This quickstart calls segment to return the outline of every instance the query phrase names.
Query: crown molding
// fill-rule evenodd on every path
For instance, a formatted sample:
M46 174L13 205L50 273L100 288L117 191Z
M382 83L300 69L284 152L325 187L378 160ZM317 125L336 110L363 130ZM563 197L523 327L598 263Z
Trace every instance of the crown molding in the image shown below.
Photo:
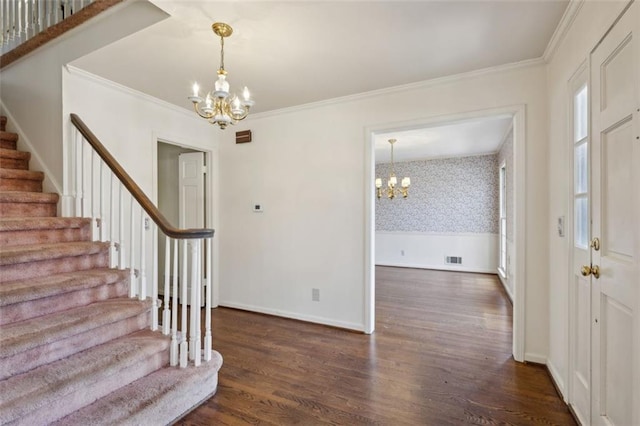
M388 95L417 90L440 85L449 84L468 79L488 75L509 71L545 65L545 61L541 57L522 61L495 66L467 72L401 85L350 95L293 106L274 110L251 114L247 117L247 122L259 119L288 114L311 109L369 99Z
M187 109L157 98L140 91L131 88L115 82L111 80L104 78L72 65L68 64L63 67L72 75L78 76L82 78L106 87L151 103L155 104L161 107L183 115L193 120L196 117L193 112Z
M560 44L565 37L584 3L584 0L570 0L569 4L566 9L547 46L542 57L545 63L549 63L553 58Z

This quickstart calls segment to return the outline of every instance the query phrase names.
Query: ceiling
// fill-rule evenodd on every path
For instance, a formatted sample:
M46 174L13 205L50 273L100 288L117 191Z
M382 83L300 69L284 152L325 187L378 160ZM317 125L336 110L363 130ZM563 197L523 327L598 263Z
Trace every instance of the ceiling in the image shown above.
M394 145L394 161L398 162L415 160L488 154L497 152L511 126L513 118L510 114L493 116L459 121L451 123L385 133L378 133L374 135L375 157L375 163L390 163L390 147L389 138L398 140Z
M187 99L196 80L204 91L212 89L220 59L220 39L212 33L211 24L218 21L229 23L234 29L233 35L225 40L225 66L232 91L248 86L256 103L252 113L269 111L447 76L541 57L568 4L566 0L380 1L231 1L149 0L171 16L167 19L73 62L76 67L171 103L192 110L192 105ZM424 136L416 136L416 130L403 135L398 147L420 139L443 139L433 135L436 129L429 129ZM476 133L468 129L481 124L467 123L455 138ZM497 135L497 122L484 125ZM434 148L437 155L443 154L442 148ZM450 135L452 128L445 126Z

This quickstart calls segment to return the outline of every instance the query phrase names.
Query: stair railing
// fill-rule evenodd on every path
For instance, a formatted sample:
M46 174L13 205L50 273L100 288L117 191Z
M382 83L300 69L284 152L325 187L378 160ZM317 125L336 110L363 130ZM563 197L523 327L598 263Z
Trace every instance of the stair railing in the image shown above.
M179 229L172 226L148 197L76 114L70 114L71 122L76 129L70 144L72 174L71 190L75 203L75 216L92 218L92 239L105 242L110 240L110 267L129 270L130 282L129 296L144 300L148 299L147 264L151 262L151 329L155 331L159 328L158 312L162 304L162 334L171 335L170 365L184 367L191 361L197 366L203 361L210 361L212 357L211 317L212 285L211 244L214 233L213 229ZM165 244L163 303L158 299L158 229L164 234ZM205 341L201 343L201 306L205 300ZM181 318L178 322L178 299L181 304Z
M0 42L2 54L6 53L29 39L62 21L96 0L1 0L0 5Z

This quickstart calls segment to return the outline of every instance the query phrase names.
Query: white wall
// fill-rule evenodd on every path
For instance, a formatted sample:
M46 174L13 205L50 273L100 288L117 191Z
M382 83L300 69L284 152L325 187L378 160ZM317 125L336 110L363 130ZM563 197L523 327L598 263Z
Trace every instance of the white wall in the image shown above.
M45 190L50 191L62 192L63 181L62 126L62 67L71 61L161 20L167 17L165 13L147 1L123 2L123 3L110 9L49 43L43 48L37 50L2 69L2 76L0 80L0 89L4 111L15 121L11 126L19 126L22 138L29 142L27 149L31 151L33 156L32 169L47 171Z
M495 274L498 262L498 235L490 233L432 233L410 232L376 231L375 240L375 262L378 265L474 272ZM462 264L458 265L445 263L445 256L462 256Z
M547 190L549 194L549 221L545 228L549 238L549 340L549 353L547 363L561 391L566 397L568 376L568 313L569 303L568 299L570 251L571 243L568 237L558 237L555 225L558 216L565 216L567 220L565 229L572 230L572 214L569 210L569 193L572 176L568 167L571 155L569 133L569 90L568 83L572 75L589 56L590 52L612 24L625 6L626 1L596 2L584 1L581 5L579 12L547 67L549 100L549 184Z
M526 247L526 334L525 351L535 359L546 357L548 333L547 233L543 231L548 225L547 188L547 143L546 78L544 65L519 67L507 67L496 72L477 73L460 78L452 78L341 100L249 117L237 130L252 129L254 140L251 144L235 145L232 132L225 133L221 145L221 175L226 180L221 189L221 274L220 303L363 330L366 265L365 192L374 190L365 186L366 154L368 140L367 128L384 125L401 127L403 123L435 117L526 104L526 196L527 216L525 241ZM320 288L321 302L311 302L311 288ZM253 213L251 207L256 202L265 206L264 213Z

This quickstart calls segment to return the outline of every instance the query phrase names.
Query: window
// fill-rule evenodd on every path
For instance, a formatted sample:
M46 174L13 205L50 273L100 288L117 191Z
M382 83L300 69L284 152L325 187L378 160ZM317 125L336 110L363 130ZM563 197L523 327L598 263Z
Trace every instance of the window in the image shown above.
M506 278L507 272L507 241L506 218L507 214L506 201L506 163L504 163L500 166L499 173L499 244L500 248L499 265L499 271L502 276Z
M575 92L573 102L574 120L573 124L574 178L573 190L574 194L574 246L580 248L587 249L589 242L588 186L588 137L587 126L588 112L587 105L588 101L587 94L587 85L583 85Z

